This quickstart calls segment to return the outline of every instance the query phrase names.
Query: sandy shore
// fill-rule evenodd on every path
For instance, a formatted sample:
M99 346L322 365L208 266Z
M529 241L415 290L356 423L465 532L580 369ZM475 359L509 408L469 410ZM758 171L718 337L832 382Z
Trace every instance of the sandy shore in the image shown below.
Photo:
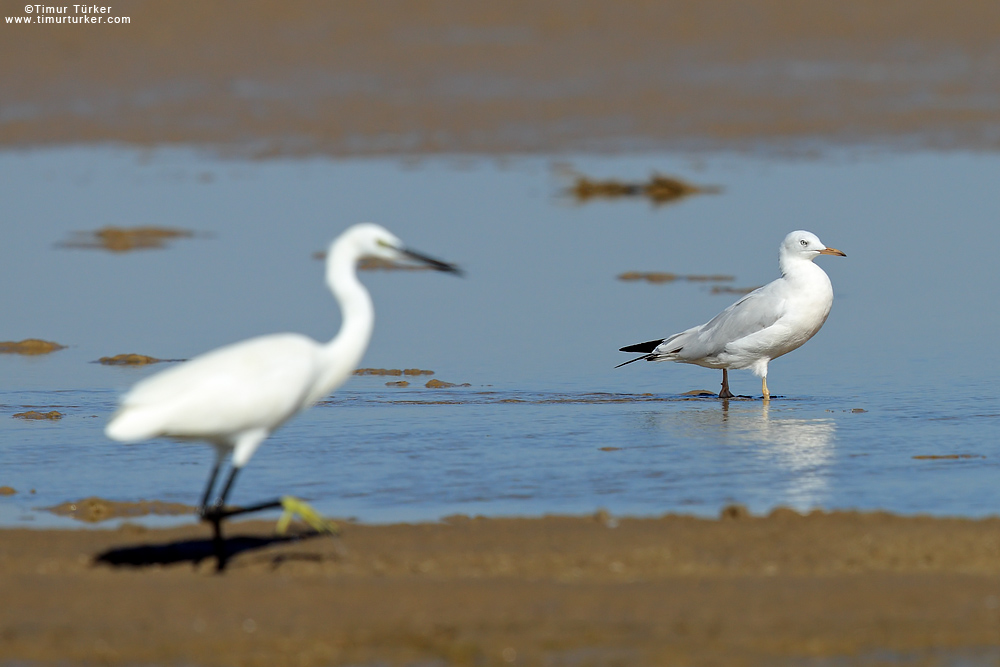
M277 153L377 154L478 153L624 149L797 147L799 151L830 142L983 149L1000 147L1000 55L996 40L1000 4L993 1L869 0L677 0L670 2L492 0L385 0L379 3L298 1L291 6L266 0L172 0L168 2L116 1L110 15L129 18L128 25L0 25L0 117L0 146L116 141L145 145L214 144L262 155ZM23 2L1 0L0 16L26 16Z
M0 664L34 661L47 664L339 665L343 664L524 665L578 665L787 664L786 659L825 656L904 656L918 664L940 664L938 658L1000 645L1000 522L850 513L800 515L778 509L766 519L733 512L717 521L675 516L643 520L598 516L507 520L458 517L434 524L375 526L345 524L342 536L287 541L274 537L270 522L235 523L229 530L230 566L222 576L214 573L207 527L63 531L0 530Z

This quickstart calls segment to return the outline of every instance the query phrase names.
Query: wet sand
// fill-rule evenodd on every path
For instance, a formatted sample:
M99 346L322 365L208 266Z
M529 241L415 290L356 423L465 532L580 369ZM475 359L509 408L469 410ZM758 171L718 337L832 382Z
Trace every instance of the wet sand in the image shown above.
M794 657L901 655L917 664L936 664L941 655L962 655L1000 644L1000 519L973 521L849 513L799 515L782 509L765 518L751 517L733 507L718 521L679 516L640 520L607 516L498 519L453 517L441 523L379 526L343 524L343 535L286 541L273 535L273 523L247 521L229 527L230 566L222 575L215 574L207 526L158 530L126 526L118 530L0 530L0 664L39 660L39 664L361 665L580 665L785 664Z
M116 141L143 145L212 144L254 154L387 154L548 152L564 150L652 150L668 148L781 148L803 151L828 142L983 149L1000 147L1000 56L996 39L1000 4L990 0L885 0L875 3L864 0L734 0L614 3L606 0L536 2L532 0L389 0L377 3L300 1L290 7L265 0L174 0L168 3L117 0L111 14L131 19L129 25L0 25L0 62L11 63L0 76L0 146ZM24 16L23 3L1 0L0 16Z

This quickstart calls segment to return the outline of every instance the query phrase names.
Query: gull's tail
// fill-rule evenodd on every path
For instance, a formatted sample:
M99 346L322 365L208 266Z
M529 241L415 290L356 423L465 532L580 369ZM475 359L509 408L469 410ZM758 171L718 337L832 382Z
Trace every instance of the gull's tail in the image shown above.
M624 352L645 353L644 355L625 362L615 367L616 368L641 360L653 361L656 357L651 353L666 339L659 339L623 347L618 350Z

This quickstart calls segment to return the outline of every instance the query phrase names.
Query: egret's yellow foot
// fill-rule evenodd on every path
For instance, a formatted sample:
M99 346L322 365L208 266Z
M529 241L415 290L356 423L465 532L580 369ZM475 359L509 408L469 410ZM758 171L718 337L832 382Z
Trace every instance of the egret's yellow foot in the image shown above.
M762 379L762 391L764 400L769 400L770 396L768 388L766 382L766 377Z
M333 535L339 534L340 530L336 523L325 519L305 502L290 496L285 496L280 499L284 511L276 526L276 531L280 534L285 533L293 517L297 515L312 528L320 533L327 533Z

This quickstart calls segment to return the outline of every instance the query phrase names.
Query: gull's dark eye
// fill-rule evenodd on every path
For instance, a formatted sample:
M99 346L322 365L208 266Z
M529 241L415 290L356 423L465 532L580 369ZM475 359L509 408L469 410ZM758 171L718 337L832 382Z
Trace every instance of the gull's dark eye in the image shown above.
M800 242L800 244L804 247L808 245L808 241L805 239L801 239Z

